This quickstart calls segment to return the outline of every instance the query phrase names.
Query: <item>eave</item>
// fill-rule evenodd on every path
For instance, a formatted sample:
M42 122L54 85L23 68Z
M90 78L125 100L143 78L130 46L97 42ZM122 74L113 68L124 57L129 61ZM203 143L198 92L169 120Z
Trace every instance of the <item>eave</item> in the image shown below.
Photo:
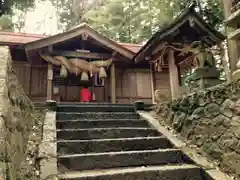
M62 42L66 41L70 39L75 38L81 35L82 34L86 34L108 48L115 52L119 53L119 54L127 59L132 60L132 59L135 54L135 53L122 46L116 42L109 39L105 37L96 31L88 25L84 23L85 24L82 24L78 27L66 32L62 33L52 36L45 38L32 42L25 44L24 47L27 51L32 51L30 50L38 49L46 47Z

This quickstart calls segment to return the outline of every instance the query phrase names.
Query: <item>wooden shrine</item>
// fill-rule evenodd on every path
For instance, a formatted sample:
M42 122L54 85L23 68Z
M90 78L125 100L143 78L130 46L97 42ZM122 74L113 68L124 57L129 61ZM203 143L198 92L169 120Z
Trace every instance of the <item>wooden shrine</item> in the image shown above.
M227 27L228 41L228 45L230 60L230 68L232 72L232 80L239 80L240 78L240 0L230 0L228 1L224 1L224 5L226 20L225 22Z
M208 25L195 10L195 5L193 3L184 11L168 26L155 34L135 56L134 59L136 63L148 63L151 65L151 69L153 82L153 92L158 89L155 74L157 72L163 72L165 71L169 73L169 78L172 98L178 98L181 92L181 87L183 83L180 77L185 73L192 70L193 68L197 68L198 72L196 72L195 80L199 80L199 87L204 88L208 83L212 85L217 83L213 81L209 82L210 79L218 79L219 74L214 66L209 49L217 44L221 43L226 38L221 34ZM202 74L199 74L200 70Z
M160 101L179 97L181 90L182 83L181 76L185 73L197 67L196 75L193 79L197 81L203 87L210 83L214 84L218 76L215 66L212 62L212 57L208 49L221 42L226 38L221 34L205 23L205 22L194 9L195 5L192 5L183 12L167 27L153 35L144 46L135 44L131 44L116 42L105 37L88 25L83 24L69 31L51 36L38 35L21 33L0 32L0 44L9 46L13 62L13 67L27 95L34 101L43 101L50 99L66 102L79 102L79 98L80 89L85 85L89 85L95 96L94 102L129 103L140 100L146 103L155 103L155 94L161 97ZM197 73L202 72L215 72L204 76Z

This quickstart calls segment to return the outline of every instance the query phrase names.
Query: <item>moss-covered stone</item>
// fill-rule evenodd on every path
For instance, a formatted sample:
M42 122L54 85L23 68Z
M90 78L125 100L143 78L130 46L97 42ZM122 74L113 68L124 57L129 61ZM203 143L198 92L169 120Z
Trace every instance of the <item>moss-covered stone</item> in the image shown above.
M229 172L233 172L238 175L240 175L240 154L234 153L236 152L230 152L232 153L227 153L223 155L221 164L220 164L222 168L228 171Z
M217 160L222 168L228 172L235 173L240 179L240 175L236 168L238 164L238 158L240 151L240 81L229 84L223 84L199 91L172 101L166 104L159 104L154 108L159 117L158 119L169 126L171 126L175 131L180 133L192 145L198 146L203 153L210 158ZM233 162L234 156L237 162Z
M1 67L0 76L0 117L0 142L0 164L3 164L5 171L6 175L6 179L11 180L29 179L34 180L35 169L30 167L25 168L27 163L26 161L28 154L29 150L28 146L30 138L30 134L34 131L33 126L37 126L38 122L43 120L40 116L37 121L34 117L38 112L35 110L33 104L25 94L23 89L19 83L16 75L12 68L10 55L8 47L0 47L0 63ZM29 172L33 172L31 176L29 176ZM2 174L1 173L0 178L2 178ZM2 165L0 168L3 169Z

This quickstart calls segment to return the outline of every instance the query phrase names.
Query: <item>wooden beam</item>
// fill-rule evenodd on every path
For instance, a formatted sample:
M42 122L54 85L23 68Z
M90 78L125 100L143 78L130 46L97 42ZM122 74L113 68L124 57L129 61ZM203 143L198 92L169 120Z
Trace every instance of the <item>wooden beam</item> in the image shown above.
M29 67L28 67L30 72L29 75L30 76L29 79L29 92L28 93L31 98L32 84L32 67L31 63Z
M57 50L53 51L53 54L56 55L70 57L88 58L93 59L108 59L112 57L112 54L100 53L84 52L68 51L55 51Z
M152 100L152 104L155 104L155 97L156 83L156 74L154 68L154 64L150 64L151 79L151 86Z
M115 68L115 64L112 64L111 67L111 101L114 105L116 102L116 79Z
M48 67L47 78L47 100L52 100L52 86L53 72L53 68L51 63L48 63Z
M238 51L237 44L235 40L232 40L228 39L228 55L230 59L230 68L231 72L235 71L237 69L238 57ZM232 5L232 1L228 0L222 0L224 6L224 10L225 18L226 19L232 14L231 11ZM233 31L233 28L229 27L226 27L225 30L228 35Z
M177 99L179 97L180 93L179 75L179 70L175 62L174 54L173 50L169 50L168 52L168 56L169 70L170 82L172 97L173 99Z
M164 48L167 44L167 42L162 42L164 43L160 43L154 50L152 54L154 54L158 52Z

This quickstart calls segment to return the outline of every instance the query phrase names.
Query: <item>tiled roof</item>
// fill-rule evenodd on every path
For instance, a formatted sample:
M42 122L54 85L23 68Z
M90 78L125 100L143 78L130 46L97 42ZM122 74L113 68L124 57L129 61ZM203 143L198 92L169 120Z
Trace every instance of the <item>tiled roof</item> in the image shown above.
M20 33L8 32L0 31L0 44L5 45L19 45L31 42L42 39L43 38L50 37L46 35L34 34L24 33ZM119 44L129 50L135 53L136 53L141 49L142 45L138 44L133 44L117 42Z

